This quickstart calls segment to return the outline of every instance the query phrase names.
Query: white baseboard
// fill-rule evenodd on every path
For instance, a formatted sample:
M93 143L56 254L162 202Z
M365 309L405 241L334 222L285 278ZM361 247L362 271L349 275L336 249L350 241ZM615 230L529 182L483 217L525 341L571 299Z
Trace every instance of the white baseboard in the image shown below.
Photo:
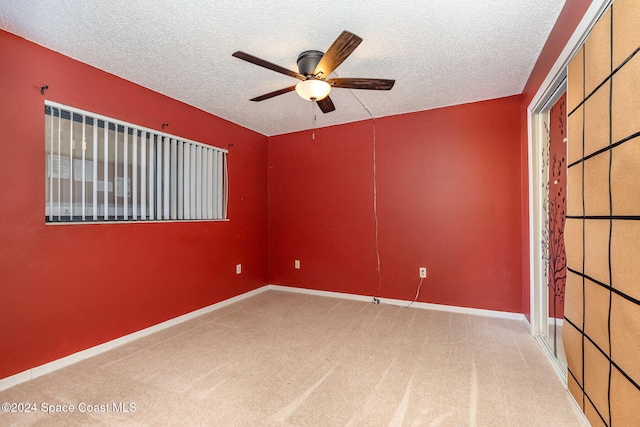
M137 339L173 326L219 309L239 301L266 291L270 287L264 286L245 293L194 311L152 326L104 343L72 354L42 365L27 370L0 380L0 391L4 390L19 384L68 366L83 360L100 354Z
M418 302L414 302L411 307L430 310L443 311L455 313L501 318L513 320L520 320L528 323L524 314L473 308ZM299 288L277 285L268 285L268 289L289 292L299 293L322 296L370 302L373 300L373 296L367 296L343 293ZM385 304L399 306L406 306L412 301L384 298L378 298L381 304Z
M132 341L211 312L268 290L272 290L313 295L353 300L367 302L371 302L374 297L359 295L275 285L266 285L245 293L194 311L138 331L107 342L72 354L45 364L27 370L0 380L0 391L68 366L88 358L95 356ZM528 323L524 314L444 305L418 302L414 302L411 306L416 308L507 319L524 321ZM411 301L393 299L379 298L381 304L400 306L407 306Z
M524 322L530 334L530 335L534 336L534 333L532 325L529 320L529 318L528 320L524 314L523 313L524 321Z
M372 300L372 297L360 295L318 290L285 286L279 285L275 285L271 284L266 286L270 290L282 291L286 292L328 297L345 299L358 301L369 302Z

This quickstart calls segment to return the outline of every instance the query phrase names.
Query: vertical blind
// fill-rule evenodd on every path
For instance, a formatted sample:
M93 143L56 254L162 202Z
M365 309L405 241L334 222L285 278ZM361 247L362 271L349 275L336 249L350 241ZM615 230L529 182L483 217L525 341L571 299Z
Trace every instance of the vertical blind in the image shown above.
M145 220L226 220L227 192L227 150L218 148L45 100L46 201L45 201L46 222L128 221Z

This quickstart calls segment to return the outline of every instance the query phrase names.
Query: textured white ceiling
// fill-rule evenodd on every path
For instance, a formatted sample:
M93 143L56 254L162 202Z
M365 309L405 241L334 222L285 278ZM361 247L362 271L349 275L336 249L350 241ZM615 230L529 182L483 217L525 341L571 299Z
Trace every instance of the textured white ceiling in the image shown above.
M296 58L301 51L312 49L325 51L343 30L353 32L365 40L336 71L338 77L367 77L395 79L397 83L391 91L333 89L331 96L337 110L324 115L316 108L317 127L368 119L369 115L353 94L377 117L385 116L517 94L521 92L565 0L330 0L321 2L214 0L1 0L0 5L0 27L41 45L266 135L273 135L311 128L313 124L311 104L292 92L258 103L248 101L253 97L298 83L295 79L259 67L230 56L234 51L240 50L296 71Z

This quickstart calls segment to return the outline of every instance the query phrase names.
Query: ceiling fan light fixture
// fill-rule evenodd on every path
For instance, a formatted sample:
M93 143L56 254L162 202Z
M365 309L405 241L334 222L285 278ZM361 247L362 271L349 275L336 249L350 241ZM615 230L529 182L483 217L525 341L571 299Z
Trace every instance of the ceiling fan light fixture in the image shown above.
M311 78L300 82L296 85L295 89L298 94L304 99L309 100L319 101L327 97L331 90L331 85L325 81Z

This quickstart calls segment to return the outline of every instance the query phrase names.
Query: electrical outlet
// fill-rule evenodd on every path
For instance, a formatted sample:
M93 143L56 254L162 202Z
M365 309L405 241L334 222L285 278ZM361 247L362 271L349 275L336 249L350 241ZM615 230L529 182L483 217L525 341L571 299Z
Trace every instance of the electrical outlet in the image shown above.
M241 264L237 264L236 267L236 274L241 274L242 270L242 268Z
M419 274L420 278L426 278L427 276L427 272L426 268L421 267L419 270Z
M296 260L295 259L294 264L295 269L299 269L301 268L300 264L300 260Z

